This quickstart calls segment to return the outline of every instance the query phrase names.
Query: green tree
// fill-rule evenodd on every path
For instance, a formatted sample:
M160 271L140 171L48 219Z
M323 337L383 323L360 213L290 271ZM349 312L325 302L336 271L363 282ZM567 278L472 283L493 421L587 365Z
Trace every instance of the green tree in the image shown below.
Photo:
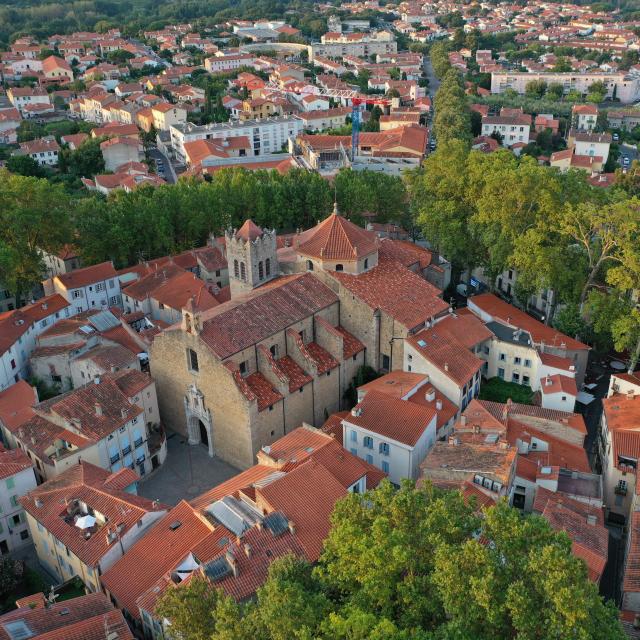
M59 163L59 167L61 171L75 177L92 177L104 171L105 167L104 160L100 146L105 139L104 137L94 138L89 137L77 149L72 150L67 147L63 148L60 154Z
M449 141L455 139L470 142L471 138L471 121L470 110L464 90L462 79L458 71L452 68L446 74L436 94L434 103L435 109L435 115L433 125L439 144L445 144Z
M187 587L171 587L165 591L155 607L157 615L170 621L171 636L187 640L209 640L220 631L224 630L228 637L234 637L229 634L235 625L239 625L239 609L232 599L220 590L213 587L207 579L196 575L192 578Z
M546 96L553 100L559 100L562 98L564 91L563 86L559 83L550 83L547 88L546 92Z
M14 155L7 159L6 163L6 167L10 172L24 176L31 177L44 177L44 172L41 166L31 156L25 155Z
M23 570L23 564L5 555L1 555L0 558L0 601L4 600L9 595L12 593L22 578Z
M68 214L69 200L61 185L55 185L44 179L14 175L3 169L0 173L0 226L2 230L0 237L0 281L19 299L21 293L25 293L41 281L44 270L40 250L52 252L57 250L71 238Z
M531 80L526 84L525 91L525 95L536 98L542 98L545 94L547 90L547 85L546 81L542 80Z

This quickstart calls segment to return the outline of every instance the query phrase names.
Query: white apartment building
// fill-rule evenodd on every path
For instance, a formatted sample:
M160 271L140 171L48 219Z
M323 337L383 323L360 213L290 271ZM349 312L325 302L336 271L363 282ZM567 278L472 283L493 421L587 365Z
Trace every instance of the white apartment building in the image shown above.
M482 119L482 125L481 134L484 136L490 136L495 133L502 137L502 144L507 147L511 147L515 144L520 143L525 145L529 143L531 117L526 114L519 116L484 116Z
M565 73L555 72L505 72L492 72L491 93L499 94L510 88L522 95L526 92L526 87L529 82L542 80L550 84L561 84L565 94L573 90L585 95L589 92L589 87L596 82L603 82L607 92L605 97L616 98L622 103L631 103L640 99L640 77L628 75L624 72L608 73L597 72L583 73L569 72Z
M235 70L245 66L252 66L256 56L249 54L242 54L226 55L222 52L218 52L213 56L205 59L204 62L205 70L210 73L222 73Z
M36 479L31 461L23 451L19 450L7 451L0 443L0 555L4 555L31 543L27 520L19 499L37 486Z
M320 43L315 43L308 46L309 61L313 61L316 56L332 58L340 58L346 55L361 57L368 57L380 54L397 53L397 43L392 33L384 31L374 33L360 33L344 34L336 32L330 32L323 35Z
M73 314L93 309L103 309L113 306L122 307L122 302L119 279L112 263L109 261L56 276L51 280L44 282L45 292L49 289L59 294L73 306Z
M22 113L25 108L29 105L51 105L50 95L43 89L34 89L27 87L12 87L7 90L7 96L12 105Z
M419 474L419 466L436 440L437 422L437 412L435 406L423 405L392 397L377 391L369 391L363 398L342 421L344 446L354 455L363 459L385 472L393 484L400 484L402 479L417 479Z
M606 163L608 158L612 139L611 134L605 133L598 133L583 131L578 131L571 129L568 135L568 146L574 148L574 153L580 156L597 157L602 158L602 166Z
M240 122L215 123L199 126L188 122L170 127L171 145L177 159L186 164L187 158L184 148L185 143L201 140L227 139L233 137L246 136L251 143L255 156L273 153L281 150L282 146L288 143L289 138L294 138L303 131L305 124L303 120L295 116L264 118L257 120L248 120Z
M54 294L41 299L37 302L5 314L0 320L0 391L4 390L20 380L29 377L29 358L36 345L36 338L48 327L60 319L76 314L74 309L61 295Z

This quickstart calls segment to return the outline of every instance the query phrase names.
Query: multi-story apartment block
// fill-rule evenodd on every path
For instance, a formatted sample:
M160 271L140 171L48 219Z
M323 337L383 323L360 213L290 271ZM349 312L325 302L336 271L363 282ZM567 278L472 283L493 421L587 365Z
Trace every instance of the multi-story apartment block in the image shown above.
M592 132L596 126L599 111L597 105L589 104L581 104L572 106L572 123L574 128L579 131L583 131ZM611 113L612 112L608 112L609 118Z
M45 291L50 290L62 296L73 308L74 314L94 309L105 309L109 307L122 307L122 302L119 279L111 261L54 276L50 281L45 281Z
M316 56L331 58L341 58L346 55L361 57L367 57L395 53L397 52L397 43L392 33L385 31L370 33L351 33L329 32L323 35L320 43L315 43L308 46L309 61L313 61Z
M46 482L18 500L26 512L30 532L40 563L62 583L75 577L80 578L88 591L101 591L100 578L147 530L167 513L168 507L136 495L138 475L127 468L115 474L81 460L52 482Z
M512 116L486 116L482 118L482 127L481 134L484 136L490 136L493 134L499 134L502 139L502 144L508 148L518 143L524 145L528 144L529 140L531 120L531 116L527 114Z
M565 94L573 90L584 95L588 94L590 86L598 81L604 83L607 92L605 97L616 98L622 103L631 103L637 101L640 97L640 77L631 75L624 72L607 73L599 72L584 73L570 72L565 73L557 72L507 72L492 72L491 92L499 94L510 88L520 94L525 94L528 82L544 80L548 84L560 84Z
M29 358L36 345L36 338L50 326L59 320L74 315L75 310L60 294L54 294L43 298L33 304L3 314L0 318L0 391L29 376Z
M6 450L0 443L0 554L4 555L31 543L26 517L20 503L19 498L35 488L37 484L32 462L22 450Z
M290 138L294 138L302 132L305 126L304 121L294 115L290 117L264 118L259 120L251 121L220 123L214 123L206 125L197 125L189 123L174 125L170 127L171 146L178 160L186 164L187 158L184 147L185 143L197 140L218 139L224 139L236 137L246 137L250 142L255 156L277 152L286 144Z
M133 369L106 374L83 386L60 396L23 408L22 418L17 421L2 419L2 438L10 447L23 449L34 463L37 476L42 480L54 478L82 460L89 462L114 473L123 468L136 469L139 475L144 475L161 465L166 457L166 440L161 429L155 384L148 375Z

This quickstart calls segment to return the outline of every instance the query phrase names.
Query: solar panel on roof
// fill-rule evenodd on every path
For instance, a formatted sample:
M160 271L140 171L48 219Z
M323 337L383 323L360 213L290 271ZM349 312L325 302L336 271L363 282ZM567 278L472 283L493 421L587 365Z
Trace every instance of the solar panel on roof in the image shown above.
M417 342L420 347L424 347L426 346L426 342L423 340L421 339Z
M205 574L213 581L220 580L231 573L231 569L225 557L219 557L206 564L204 567Z
M265 517L263 523L271 532L275 536L281 535L283 533L288 530L288 519L280 512L275 512L270 514Z

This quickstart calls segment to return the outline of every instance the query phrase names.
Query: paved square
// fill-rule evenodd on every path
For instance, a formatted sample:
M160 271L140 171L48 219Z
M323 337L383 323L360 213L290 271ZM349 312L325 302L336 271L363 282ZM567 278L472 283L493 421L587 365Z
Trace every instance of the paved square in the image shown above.
M209 457L207 450L203 445L188 445L185 437L174 432L168 432L167 441L167 458L163 466L149 477L141 480L138 487L138 494L150 499L157 499L166 504L175 505L182 499L190 500L237 474L240 470L216 458Z

